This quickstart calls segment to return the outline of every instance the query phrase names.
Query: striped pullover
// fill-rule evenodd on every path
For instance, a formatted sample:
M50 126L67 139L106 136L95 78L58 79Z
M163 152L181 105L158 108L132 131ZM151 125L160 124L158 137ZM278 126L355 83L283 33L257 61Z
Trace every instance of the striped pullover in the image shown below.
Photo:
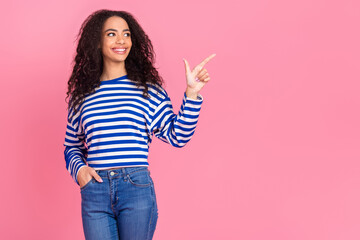
M100 82L100 86L95 88L95 92L86 96L77 113L73 116L73 108L69 108L64 144L65 148L64 153L66 168L78 185L77 176L79 169L87 165L97 170L122 167L148 166L148 152L153 134L161 140L175 147L183 147L191 138L195 131L203 99L199 93L196 99L188 98L184 92L182 104L178 114L174 114L171 101L166 91L160 85L148 84L149 99L142 96L144 86L139 87L125 75L121 77Z

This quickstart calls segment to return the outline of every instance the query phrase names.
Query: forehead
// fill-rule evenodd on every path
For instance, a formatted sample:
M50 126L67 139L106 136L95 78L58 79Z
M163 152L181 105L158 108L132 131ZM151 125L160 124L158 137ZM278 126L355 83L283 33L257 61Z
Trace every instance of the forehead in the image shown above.
M113 17L109 17L104 23L103 30L105 30L109 28L112 28L121 30L125 28L128 28L128 24L127 23L123 18L116 16L111 16Z

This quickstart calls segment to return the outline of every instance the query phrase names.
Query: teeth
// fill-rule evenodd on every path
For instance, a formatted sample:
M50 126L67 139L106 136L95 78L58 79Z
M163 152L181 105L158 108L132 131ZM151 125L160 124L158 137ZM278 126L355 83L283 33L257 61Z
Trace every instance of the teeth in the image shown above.
M124 49L112 49L115 51L121 51L122 52L126 50Z

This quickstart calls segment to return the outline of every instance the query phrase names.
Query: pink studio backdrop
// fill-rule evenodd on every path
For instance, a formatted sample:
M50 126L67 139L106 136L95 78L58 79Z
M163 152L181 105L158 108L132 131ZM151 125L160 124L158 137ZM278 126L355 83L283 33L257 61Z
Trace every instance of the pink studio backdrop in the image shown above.
M81 220L81 199L79 189L65 168L63 141L66 127L66 111L65 94L76 45L75 38L81 24L90 13L101 8L123 10L133 13L152 40L156 54L156 65L164 80L177 114L186 85L183 56L193 67L214 52L218 55L205 66L212 80L201 90L204 100L197 128L192 139L184 148L178 149L155 139L150 148L149 161L158 201L159 217L154 237L158 240L202 239L253 240L274 239L279 240L360 239L360 155L359 151L360 121L360 46L360 2L355 0L309 0L199 1L185 0L176 5L170 1L10 1L1 3L1 74L2 92L0 96L2 114L0 119L1 173L0 229L1 239L44 239L61 240L84 239Z

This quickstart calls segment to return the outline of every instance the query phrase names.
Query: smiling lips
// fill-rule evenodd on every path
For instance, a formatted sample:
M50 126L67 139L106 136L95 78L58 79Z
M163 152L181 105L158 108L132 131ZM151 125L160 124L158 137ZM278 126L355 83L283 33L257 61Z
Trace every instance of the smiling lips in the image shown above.
M125 48L112 48L113 52L114 52L118 54L125 54L127 49Z

